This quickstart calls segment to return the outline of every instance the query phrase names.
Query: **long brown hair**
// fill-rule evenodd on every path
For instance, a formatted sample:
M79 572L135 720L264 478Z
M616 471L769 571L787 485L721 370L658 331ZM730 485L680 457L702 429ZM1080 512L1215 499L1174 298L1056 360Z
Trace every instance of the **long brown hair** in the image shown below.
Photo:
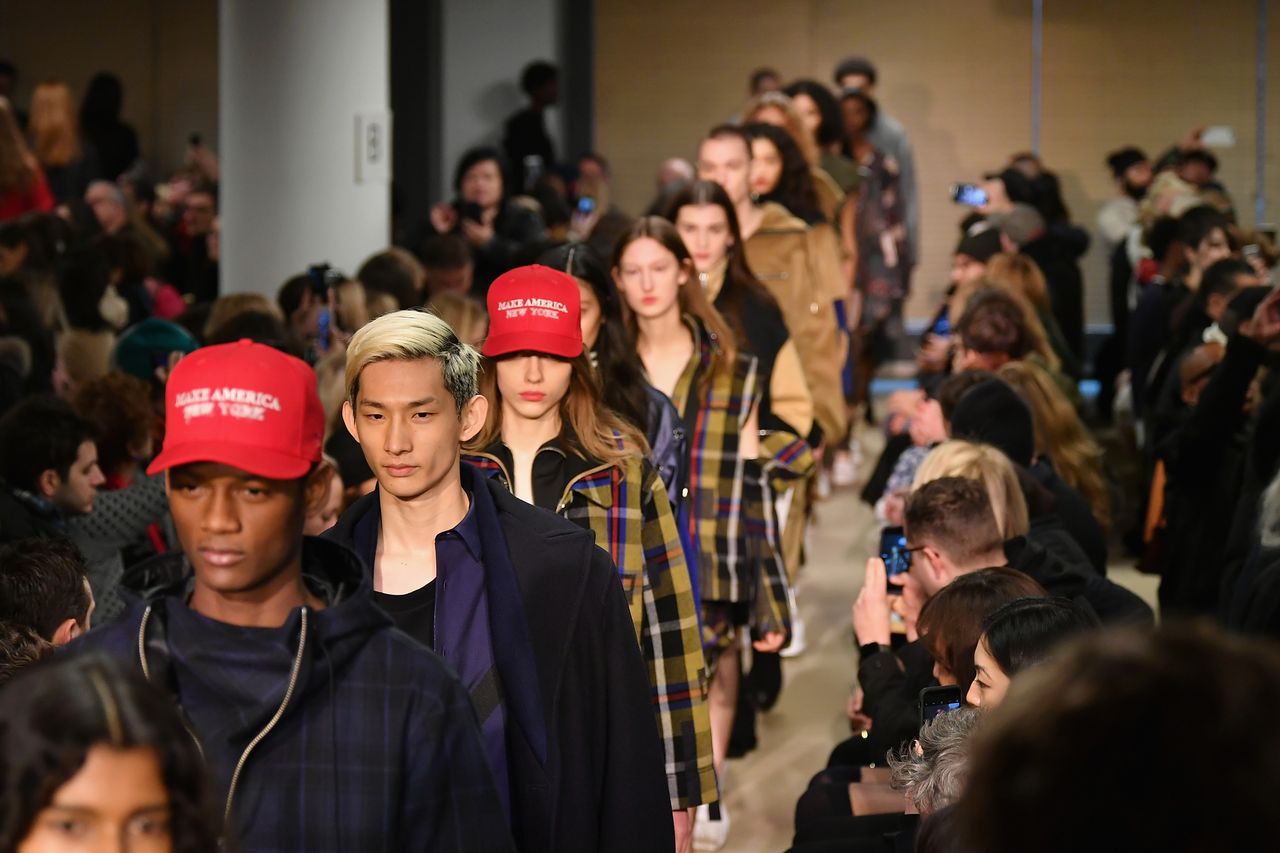
M49 81L36 85L32 97L29 127L35 155L41 164L47 167L62 167L74 162L81 157L78 124L70 89L64 82Z
M989 284L1018 293L1032 304L1036 309L1048 313L1052 310L1045 277L1035 261L1020 253L1001 253L994 254L987 262L985 277Z
M648 450L646 439L637 429L604 405L602 394L586 351L572 360L569 388L558 406L563 428L571 430L582 456L600 462L618 464L634 456L644 456ZM502 404L496 376L495 359L483 358L479 377L479 391L490 403L485 424L473 439L464 445L467 450L482 451L502 438Z
M1082 494L1101 526L1107 529L1111 519L1110 497L1101 472L1103 452L1084 426L1073 405L1044 370L1029 362L1009 362L997 370L999 378L1009 383L1032 410L1036 451L1049 459L1065 481Z
M726 192L720 184L712 181L698 180L682 189L674 198L669 206L667 219L674 223L678 217L680 209L686 206L718 206L725 214L732 242L726 253L727 263L723 285L718 299L722 302L722 315L732 329L740 349L749 350L750 344L746 334L744 296L751 295L758 301L776 307L776 300L750 269L745 254L744 243L735 209Z
M751 99L744 109L741 122L745 124L762 121L759 116L771 108L779 110L786 120L782 127L795 142L804 158L807 165L811 167L817 164L819 154L813 135L806 128L802 117L789 96L781 92L774 91L764 93Z
M11 104L7 98L0 96L0 192L26 192L34 185L38 172L38 162L29 149L22 135Z
M992 567L960 576L927 601L919 614L917 626L921 641L935 661L954 676L963 693L967 692L975 676L974 651L981 636L983 623L987 616L1012 601L1023 598L1039 598L1047 596L1044 588L1025 573L1008 567Z
M697 317L716 340L718 350L713 354L711 369L705 379L727 365L733 365L737 357L738 347L732 330L721 314L711 305L696 278L696 269L689 253L673 224L662 217L648 216L639 219L619 240L614 251L610 272L617 276L625 250L631 243L643 238L653 239L674 255L679 266L683 268L689 277L688 284L679 288L678 302L681 313ZM624 299L622 303L624 322L633 341L639 341L639 330L635 316Z

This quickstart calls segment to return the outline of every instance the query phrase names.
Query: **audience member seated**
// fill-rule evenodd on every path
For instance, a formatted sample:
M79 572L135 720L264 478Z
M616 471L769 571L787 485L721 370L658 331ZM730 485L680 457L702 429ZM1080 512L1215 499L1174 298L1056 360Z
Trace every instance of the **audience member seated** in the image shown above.
M994 853L1063 853L1086 850L1154 850L1189 853L1193 851L1270 849L1280 832L1280 812L1273 808L1271 791L1280 781L1280 734L1272 724L1274 708L1280 705L1280 656L1271 646L1225 637L1207 628L1181 628L1148 632L1129 629L1104 632L1079 642L1015 684L1003 704L985 722L975 741L966 790L958 804L964 836L972 848ZM1169 710L1170 702L1195 711L1195 749L1187 749L1187 717Z
M1044 663L1065 641L1098 628L1100 623L1094 613L1067 599L1041 597L1020 599L1009 603L987 616L983 623L982 634L973 652L974 679L966 695L966 702L974 707L989 710L999 705L1004 699L1013 678L1021 672Z
M963 791L966 781L973 734L981 719L980 713L971 707L942 713L921 727L917 739L888 759L894 789L902 791L920 815L929 816L957 801ZM1053 599L1028 599L1035 601L1053 601Z
M410 252L397 247L393 247L368 257L357 271L356 278L364 287L367 294L387 294L394 298L397 310L419 307L423 304L427 290L428 275L423 266Z
M152 457L155 438L163 432L163 425L153 412L151 390L145 381L117 370L80 387L73 401L76 411L92 425L104 478L93 513L71 518L66 531L88 562L87 572L102 623L113 621L126 606L119 593L121 580L127 568L166 551L175 540L164 524L169 512L162 477L146 478L141 468Z
M427 239L421 250L421 262L425 272L425 295L428 300L443 292L470 293L473 285L474 265L466 242L459 236L452 234L438 234Z
M58 204L66 205L80 198L91 181L103 176L96 149L90 141L81 136L70 89L65 82L57 81L44 81L35 86L31 96L28 132L36 158L44 170L50 188Z
M1028 478L1020 477L1007 457L993 447L953 439L935 448L917 473L916 487L938 477L967 477L982 483L998 524L1004 535L1003 558L997 565L1009 565L1032 576L1052 594L1088 603L1105 623L1152 624L1152 610L1135 593L1094 573L1083 553L1051 514L1052 496ZM1041 505L1033 525L1025 494Z
M433 295L425 307L426 310L445 320L455 331L462 342L476 348L481 346L488 333L489 323L488 315L483 305L465 292L447 291Z
M1045 334L1049 345L1062 371L1073 380L1077 381L1084 377L1084 365L1071 349L1053 314L1045 279L1038 266L1030 258L1020 253L1001 252L993 256L987 263L984 281L986 285L1002 289L1022 298L1030 305Z
M1159 599L1163 617L1207 615L1219 612L1231 529L1242 507L1249 522L1256 518L1256 503L1243 502L1249 470L1245 467L1258 460L1250 458L1252 410L1257 403L1256 378L1264 364L1274 364L1275 353L1280 347L1280 292L1253 288L1238 295L1222 315L1220 333L1227 340L1220 362L1208 361L1206 383L1198 387L1204 376L1186 376L1185 399L1192 407L1188 417L1170 433L1156 451L1167 474L1163 494L1153 495L1152 506L1158 508L1164 524L1159 546L1164 554ZM1255 426L1260 441L1275 443L1266 431L1272 428L1272 404L1263 406ZM1274 471L1274 454L1266 454L1272 460L1261 469L1267 473ZM1276 393L1273 379L1266 382L1270 396ZM1206 349L1221 349L1221 342L1206 345Z
M983 617L1008 602L1027 596L1044 595L1044 590L1028 576L1009 568L995 568L954 575L937 589L922 583L902 588L908 643L894 654L886 643L880 652L870 651L875 642L864 644L858 676L864 692L862 711L870 721L869 737L855 736L834 749L827 769L815 776L796 806L797 842L858 833L863 825L856 819L879 814L903 814L907 804L902 794L891 787L883 771L864 768L879 763L916 735L920 726L918 698L922 688L940 685L957 685L963 695L973 678L973 651L981 633ZM876 558L868 563L867 583L878 582L878 593L865 586L854 608L855 631L860 642L875 623L884 622L883 636L888 638L888 602L883 569ZM917 608L919 616L920 639L915 639Z
M1046 464L1085 499L1094 518L1105 533L1112 517L1111 498L1103 472L1103 452L1082 421L1073 405L1046 371L1029 361L1005 363L996 373L997 377L1012 387L1031 410L1035 448L1031 471Z
M49 395L27 397L0 418L0 542L36 537L65 538L67 518L88 514L93 510L97 489L105 480L99 467L92 427L65 402Z
M87 578L84 559L74 545L62 539L35 538L14 541L0 546L0 622L33 630L44 640L55 646L62 646L89 630L95 607Z
M1096 573L1105 576L1107 553L1106 540L1101 524L1082 495L1063 480L1044 456L1036 458L1035 429L1031 407L1007 384L998 378L974 386L960 398L950 421L952 437L993 444L1012 462L1030 474L1030 478L1052 494L1051 506L1034 515L1055 517L1043 519L1040 528L1056 519L1079 547Z
M197 185L186 196L180 219L170 239L170 257L165 269L166 279L195 303L210 302L218 297L218 242L214 233L218 215L218 195L216 187L208 185Z
M537 244L544 239L545 229L537 214L513 201L505 184L503 158L496 148L470 149L463 155L455 171L454 181L455 201L436 204L431 211L430 222L436 233L456 233L466 240L474 261L473 293L482 299L494 278L519 264L518 253L523 249Z

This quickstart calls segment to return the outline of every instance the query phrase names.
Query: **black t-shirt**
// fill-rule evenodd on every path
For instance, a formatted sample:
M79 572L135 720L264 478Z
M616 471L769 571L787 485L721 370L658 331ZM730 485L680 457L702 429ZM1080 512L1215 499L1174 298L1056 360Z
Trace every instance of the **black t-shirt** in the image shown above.
M434 637L436 590L436 582L434 579L422 587L406 594L396 595L374 591L374 602L389 615L398 628L428 648L434 649Z

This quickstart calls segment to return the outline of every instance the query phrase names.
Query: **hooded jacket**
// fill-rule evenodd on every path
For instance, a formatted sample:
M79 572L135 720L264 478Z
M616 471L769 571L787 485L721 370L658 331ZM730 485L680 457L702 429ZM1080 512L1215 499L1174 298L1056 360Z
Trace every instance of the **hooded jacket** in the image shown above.
M99 650L135 664L152 681L172 693L201 747L217 789L226 797L227 832L234 848L249 851L485 851L514 849L483 752L469 696L443 661L397 630L372 602L369 582L355 554L333 543L307 537L303 551L303 573L310 590L326 601L325 609L295 608L280 628L240 627L206 618L187 607L191 571L182 553L155 558L132 576L152 588L113 625L88 633L70 648L77 653Z
M637 853L672 849L674 841L666 774L643 662L616 569L589 532L549 512L526 504L499 484L462 465L463 485L471 496L486 550L484 557L494 657L509 718L507 738L513 833L522 853L586 853L590 851ZM376 491L355 501L325 538L354 545L356 529L367 514L380 512Z

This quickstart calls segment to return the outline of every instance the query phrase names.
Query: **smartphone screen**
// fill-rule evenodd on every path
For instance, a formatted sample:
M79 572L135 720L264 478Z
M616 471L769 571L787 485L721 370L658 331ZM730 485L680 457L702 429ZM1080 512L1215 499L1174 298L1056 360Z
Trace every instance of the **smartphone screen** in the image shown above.
M958 183L952 185L952 200L959 204L971 207L980 207L986 205L989 199L986 192L979 185L968 183Z
M922 726L942 713L957 710L962 706L963 698L959 687L954 685L923 688L919 695L920 724Z
M594 199L588 196L579 197L577 210L579 214L586 215L590 215L596 208L596 203Z
M908 571L911 565L911 552L907 550L907 544L904 531L901 526L883 528L880 537L880 555L885 565L886 571L887 592L892 595L901 593L901 587L893 583L889 579L896 575Z

